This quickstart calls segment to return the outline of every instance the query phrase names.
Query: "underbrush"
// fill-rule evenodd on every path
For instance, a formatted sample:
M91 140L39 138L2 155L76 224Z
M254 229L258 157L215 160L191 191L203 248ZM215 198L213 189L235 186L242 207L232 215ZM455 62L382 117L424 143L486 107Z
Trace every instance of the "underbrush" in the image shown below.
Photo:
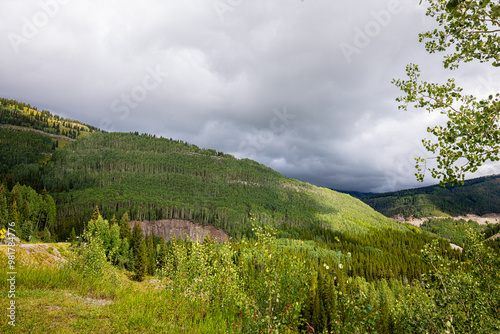
M464 254L465 262L451 259L441 253L438 240L422 249L422 258L433 268L422 276L422 282L410 282L393 279L372 281L348 276L351 257L349 252L322 259L311 255L310 245L291 248L275 238L271 228L255 225L256 239L233 243L216 244L207 239L202 243L174 240L168 245L163 258L158 258L158 276L145 276L140 283L132 272L112 266L108 261L101 242L97 235L85 234L86 242L70 248L67 264L40 266L16 265L16 327L10 327L5 321L0 324L0 332L27 333L91 333L328 333L491 333L500 331L500 323L497 316L500 304L500 292L499 260L471 229L467 234L468 245ZM8 292L7 271L1 270L0 275L0 290ZM0 296L2 309L11 302L6 293ZM7 257L0 256L0 266L7 269Z

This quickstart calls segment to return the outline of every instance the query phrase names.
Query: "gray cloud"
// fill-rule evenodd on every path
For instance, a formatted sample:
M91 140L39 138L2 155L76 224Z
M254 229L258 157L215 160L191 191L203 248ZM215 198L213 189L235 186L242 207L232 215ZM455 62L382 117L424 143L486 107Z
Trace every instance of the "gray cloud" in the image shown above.
M131 1L112 1L26 0L22 2L7 0L0 5L0 95L28 102L56 113L114 131L141 131L188 141L197 145L257 160L288 176L318 185L340 189L366 191L386 191L416 186L412 157L423 153L419 139L426 137L426 127L442 121L439 116L420 111L400 112L394 99L401 93L389 83L392 78L403 77L406 63L418 62L429 80L442 80L452 74L482 95L500 86L500 82L479 65L451 73L441 69L441 55L427 55L417 40L418 33L434 26L432 19L424 17L425 7L406 0L347 2L336 3L323 0L254 2L247 0L229 0L169 2L150 0L139 3ZM498 170L497 165L488 165L479 172L489 174Z

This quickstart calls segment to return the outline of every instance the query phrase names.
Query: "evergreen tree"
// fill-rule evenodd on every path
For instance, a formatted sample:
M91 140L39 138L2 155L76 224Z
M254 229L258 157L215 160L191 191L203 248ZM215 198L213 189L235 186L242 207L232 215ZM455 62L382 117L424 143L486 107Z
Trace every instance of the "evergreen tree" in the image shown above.
M17 204L16 200L14 200L9 207L9 211L8 222L14 222L16 227L17 226L19 222Z
M19 211L22 205L22 196L20 190L20 186L18 182L13 188L11 192L10 200L12 204L12 202L16 202L16 210L18 213L18 218L20 221L20 218Z
M110 221L110 226L112 227L113 225L117 225L117 220L115 214L113 214L113 216L111 220Z
M76 237L76 233L74 227L73 227L70 234L69 241L70 243L75 244L77 240Z
M126 263L126 269L130 271L133 271L135 267L135 255L133 247L129 246L128 257L128 259Z
M131 247L133 250L135 255L138 254L138 250L141 240L145 239L144 238L144 235L142 230L141 223L136 221L133 228L131 240Z
M131 232L129 215L126 211L122 216L120 220L120 238L125 239L123 238L128 238L126 239L131 240L132 233Z
M97 221L100 215L99 209L97 205L96 206L91 217L91 220L96 221Z
M25 199L24 197L22 204L19 209L20 213L20 215L19 219L21 223L22 225L23 223L23 222L31 220L30 219L30 212L26 197Z
M118 260L118 266L122 268L130 268L128 267L130 256L130 247L129 242L127 238L123 238L121 243L120 248Z
M20 222L21 228L21 239L22 239L26 241L32 240L31 239L33 231L33 227L31 221L27 220L25 220Z
M4 226L7 222L9 216L8 207L3 184L0 184L0 226Z
M134 267L135 278L139 281L143 281L147 268L147 263L148 261L147 256L146 243L144 238L140 241L139 245L137 255L136 253L135 268Z
M152 276L155 274L156 266L156 254L154 246L154 236L152 232L151 232L147 239L147 259L148 257L147 270L148 274Z

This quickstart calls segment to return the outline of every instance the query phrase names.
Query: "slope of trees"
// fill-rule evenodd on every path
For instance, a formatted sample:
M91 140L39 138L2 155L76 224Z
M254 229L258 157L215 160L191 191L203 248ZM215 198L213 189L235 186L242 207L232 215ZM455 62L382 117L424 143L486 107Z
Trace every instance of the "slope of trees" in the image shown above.
M57 229L56 218L56 207L53 198L44 191L40 194L28 186L17 184L10 190L5 184L0 183L0 229L7 227L7 224L14 222L15 235L25 241L42 239L47 242L51 240L51 237Z
M454 216L470 214L483 215L489 213L500 213L500 175L492 175L494 176L482 177L465 181L463 186L432 186L386 193L367 196L360 199L376 210L387 216L392 217L399 215L406 217L413 216L417 218L432 216Z
M10 99L0 98L0 124L8 124L18 126L26 127L46 132L51 134L55 134L69 137L74 139L84 135L90 132L99 131L96 127L82 123L76 120L65 119L57 115L52 114L46 110L38 111L37 108L27 104Z
M385 228L405 230L403 226L378 214L362 203L346 195L286 178L269 168L248 159L238 160L231 156L212 150L206 150L178 141L144 135L121 133L101 133L95 132L55 152L50 163L43 168L43 184L54 197L58 205L58 220L66 222L61 234L64 239L74 225L78 232L97 204L105 216L109 217L115 214L120 218L126 211L132 220L154 220L166 218L177 218L186 219L206 225L213 225L236 237L240 237L249 232L248 222L251 213L266 221L285 226L304 225L312 223L339 230L366 233L372 229Z
M444 239L450 240L450 242L459 246L463 247L466 239L466 233L468 229L472 229L477 233L482 233L486 229L487 225L480 225L476 222L471 220L467 221L463 220L457 220L450 218L445 218L439 219L431 218L423 223L420 227L422 230L430 232L435 234Z

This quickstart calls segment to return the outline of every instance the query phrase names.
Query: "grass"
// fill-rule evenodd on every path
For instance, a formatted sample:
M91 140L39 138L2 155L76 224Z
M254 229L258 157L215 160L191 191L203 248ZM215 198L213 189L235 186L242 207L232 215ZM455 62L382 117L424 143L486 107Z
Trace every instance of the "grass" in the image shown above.
M238 325L238 319L233 315L232 325L226 319L231 319L231 315L227 316L224 311L212 309L209 305L201 301L190 300L181 295L176 295L160 281L151 277L140 283L130 280L131 274L125 271L116 269L120 283L118 288L98 282L87 281L65 266L27 266L20 265L17 269L15 299L8 299L7 270L0 270L0 306L2 314L0 325L0 333L156 333L160 332L177 333L237 333L241 331ZM11 300L16 300L16 327L9 325L6 310ZM5 256L1 255L0 268L7 268Z

